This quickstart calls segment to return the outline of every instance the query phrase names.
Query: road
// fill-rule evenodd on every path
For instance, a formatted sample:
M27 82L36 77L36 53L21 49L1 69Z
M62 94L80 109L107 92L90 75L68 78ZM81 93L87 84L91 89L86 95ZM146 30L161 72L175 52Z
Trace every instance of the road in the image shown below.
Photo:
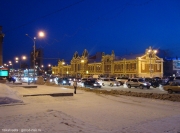
M129 88L124 84L125 85L119 86L112 86L114 87L108 86L103 86L100 88L96 88L99 89L105 90L109 91L113 89L113 90L117 90L130 91L137 92L152 93L160 93L167 94L167 91L164 91L162 87L163 86L160 86L156 88L150 87L150 89L145 88L143 89L133 87ZM77 85L82 86L82 84L80 83Z

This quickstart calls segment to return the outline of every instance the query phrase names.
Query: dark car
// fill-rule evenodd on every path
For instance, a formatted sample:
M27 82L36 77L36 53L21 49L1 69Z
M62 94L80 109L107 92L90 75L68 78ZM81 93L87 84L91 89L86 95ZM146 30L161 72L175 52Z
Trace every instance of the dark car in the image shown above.
M161 83L161 79L159 78L155 78L157 77L153 78L145 78L145 81L150 83L152 87L155 87L153 88L159 87L160 83Z
M162 80L161 85L164 85L162 86L167 85L168 85L172 82L174 81L175 77L163 77Z
M6 79L10 82L14 82L13 83L16 81L15 77L9 77Z
M84 87L97 88L101 88L101 86L97 81L93 80L88 80L84 82Z
M70 85L70 82L68 78L58 78L57 80L58 84L63 85Z

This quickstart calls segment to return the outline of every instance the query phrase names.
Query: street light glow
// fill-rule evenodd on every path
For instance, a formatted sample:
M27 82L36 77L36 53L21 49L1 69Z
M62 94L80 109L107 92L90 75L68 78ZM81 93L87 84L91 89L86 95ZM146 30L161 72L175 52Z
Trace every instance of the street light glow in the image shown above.
M157 50L154 50L154 53L157 53Z
M26 60L26 56L22 56L22 59L25 60Z
M46 34L42 31L39 32L39 37L44 37L45 35Z

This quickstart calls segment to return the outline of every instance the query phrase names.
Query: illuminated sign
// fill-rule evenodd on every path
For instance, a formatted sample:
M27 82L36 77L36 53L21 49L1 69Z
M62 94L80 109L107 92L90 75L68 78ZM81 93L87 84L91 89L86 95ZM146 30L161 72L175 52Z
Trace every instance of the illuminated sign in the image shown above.
M9 71L7 70L0 70L0 77L5 77L9 76Z
M173 60L173 70L180 70L180 60Z

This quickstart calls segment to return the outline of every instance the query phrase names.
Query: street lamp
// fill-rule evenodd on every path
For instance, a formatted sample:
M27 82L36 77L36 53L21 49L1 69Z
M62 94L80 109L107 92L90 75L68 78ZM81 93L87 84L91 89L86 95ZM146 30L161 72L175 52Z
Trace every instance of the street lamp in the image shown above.
M154 59L155 54L156 56L157 50L152 49L151 45L148 50L148 53L150 61L150 77L152 77L152 71L153 73L152 65L152 61L151 63L152 59L153 57Z
M24 60L28 59L27 58L26 56L22 56L21 58L17 57L15 57L15 61L16 63L20 63L20 70L21 68L21 59Z
M36 37L33 38L31 37L27 34L25 35L30 38L33 42L33 64L34 70L33 79L35 84L35 68L36 70L35 65L35 61L36 59L35 54L36 46L35 48L36 44ZM38 34L39 37L44 37L45 36L44 32L40 31Z

